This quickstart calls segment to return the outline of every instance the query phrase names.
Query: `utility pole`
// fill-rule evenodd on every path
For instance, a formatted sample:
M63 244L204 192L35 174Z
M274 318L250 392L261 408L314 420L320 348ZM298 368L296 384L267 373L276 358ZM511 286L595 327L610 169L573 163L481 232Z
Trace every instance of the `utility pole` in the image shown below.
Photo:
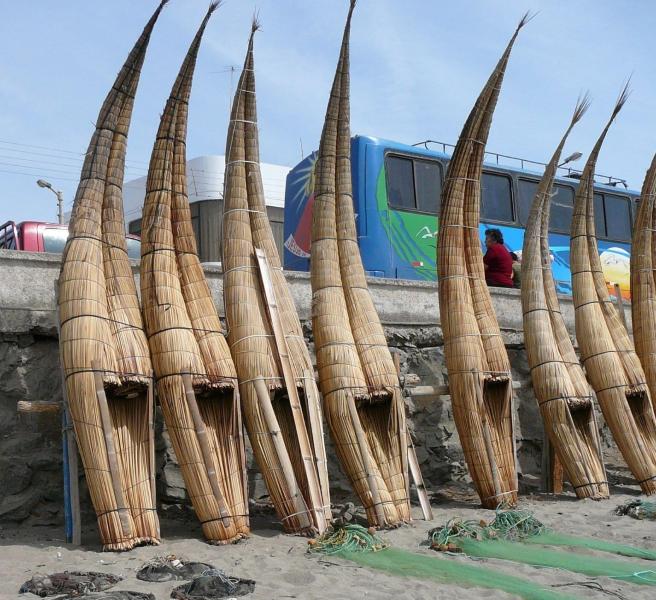
M58 210L58 224L64 224L63 199L63 193L60 191L53 188L52 184L42 179L40 179L36 182L39 187L51 190L55 194L57 198Z

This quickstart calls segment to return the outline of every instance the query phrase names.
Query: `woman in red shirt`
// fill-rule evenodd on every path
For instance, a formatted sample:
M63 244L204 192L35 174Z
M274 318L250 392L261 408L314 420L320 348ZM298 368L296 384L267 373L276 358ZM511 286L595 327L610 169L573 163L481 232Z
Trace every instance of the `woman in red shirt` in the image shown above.
M485 230L485 243L487 251L483 258L485 270L486 283L490 286L514 288L512 277L512 259L509 251L504 245L503 236L500 230L495 228Z

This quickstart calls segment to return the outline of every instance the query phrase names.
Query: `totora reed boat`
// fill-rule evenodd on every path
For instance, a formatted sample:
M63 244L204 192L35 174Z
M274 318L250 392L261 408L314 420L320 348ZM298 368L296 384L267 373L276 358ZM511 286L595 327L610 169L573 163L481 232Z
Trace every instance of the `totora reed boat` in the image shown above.
M656 420L645 375L630 338L609 295L600 260L595 232L593 183L596 161L607 132L626 101L629 92L626 87L620 96L608 122L593 149L584 168L575 197L570 246L570 258L576 331L582 363L614 439L632 473L645 494L656 493Z
M591 391L576 354L561 314L553 278L548 235L549 229L550 208L554 179L564 145L572 129L589 107L588 98L584 97L576 106L571 122L546 168L535 195L526 227L522 256L522 286L521 291L525 344L534 390L548 438L578 498L607 499L609 492Z
M122 191L127 138L135 95L150 35L166 1L162 0L128 57L105 100L96 122L96 129L86 154L70 220L68 241L64 250L58 286L58 303L61 358L68 404L92 502L97 515L101 541L105 550L127 550L143 543L159 543L159 527L155 498L152 369L132 269L126 248Z
M310 355L304 339L300 321L285 279L266 210L260 167L255 85L253 42L259 24L254 20L244 64L233 103L227 138L223 225L224 294L229 343L238 374L245 422L256 461L264 477L271 500L286 532L310 534L323 533L331 519L328 479L320 402Z
M157 390L166 426L181 469L187 491L206 538L211 543L221 544L237 541L249 533L246 469L240 403L235 370L214 303L198 257L188 200L186 170L186 137L188 106L196 58L206 25L217 4L211 5L188 51L162 115L149 167L142 224L141 289L145 324L155 372Z
M654 201L656 194L656 157L655 155L645 177L640 196L640 202L634 226L631 254L631 299L632 321L635 349L643 367L653 404L656 398L656 281L654 270L656 266L656 240L654 236L656 229L656 214L654 210Z
M518 33L528 20L527 15L521 21L496 67L479 96L465 124L448 166L441 201L437 254L439 301L449 387L455 421L469 471L483 506L495 509L500 503L515 504L517 497L516 457L514 436L511 367L492 305L485 277L479 232L482 163L493 116L509 57Z
M366 511L369 524L379 527L394 526L410 520L407 435L405 409L397 374L377 312L368 289L357 240L352 191L350 148L349 61L349 36L355 1L351 1L338 63L326 114L315 170L315 199L313 211L311 257L312 306L313 331L321 391L324 398L324 411L339 460Z

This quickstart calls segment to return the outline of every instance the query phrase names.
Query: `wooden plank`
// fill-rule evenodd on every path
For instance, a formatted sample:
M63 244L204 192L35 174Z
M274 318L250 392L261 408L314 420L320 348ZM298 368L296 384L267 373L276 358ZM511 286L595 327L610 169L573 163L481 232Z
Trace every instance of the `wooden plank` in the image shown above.
M620 285L618 283L614 283L615 294L617 301L617 309L621 320L628 333L628 327L627 320L625 312L625 307L623 297L622 297Z
M17 402L17 412L22 413L59 413L62 409L62 403L55 401L26 401L22 400Z
M411 397L432 396L450 396L450 391L448 385L431 386L427 385L422 386L404 387L405 393ZM521 383L513 380L511 388L513 390L521 389Z
M155 398L153 373L151 370L147 391L148 429L148 438L149 460L150 469L149 474L152 503L152 510L157 511L155 472L156 468L155 455ZM157 518L157 535L160 536L160 530L159 521Z
M490 467L493 483L494 493L497 498L502 495L501 479L500 474L494 453L491 433L487 417L487 412L483 397L483 391L481 386L474 382L477 397L479 412L481 420L481 428L486 454Z
M258 378L253 381L262 411L265 420L279 459L286 484L295 507L296 514L301 522L302 529L311 529L313 525L309 517L309 512L304 498L300 490L294 475L292 464L282 438L282 434L271 401L268 390L263 378Z
M548 435L545 430L543 439L542 462L542 471L541 482L544 493L552 494L561 494L563 491L563 479L564 473L562 465L550 442Z
M59 363L62 388L62 445L67 449L62 451L64 463L64 489L65 504L68 499L68 506L65 506L65 525L67 542L75 546L81 546L81 516L79 496L79 466L76 436L68 399L65 373L59 352ZM57 302L59 297L59 284L57 279L54 284L54 295ZM59 315L57 309L57 333L58 341L61 340L61 328L59 320Z
M230 527L232 520L224 497L221 491L214 463L213 455L210 445L205 424L199 410L193 386L192 376L188 373L183 373L182 377L186 400L194 425L197 438L201 451L205 467L212 491L218 505L221 518L224 527Z
M91 366L92 366L97 398L107 453L112 486L116 502L123 535L126 538L132 537L132 530L130 524L129 516L123 492L119 463L113 436L112 423L103 382L102 366L99 361L92 361Z
M386 523L383 507L376 479L372 471L368 445L352 394L348 393L347 396L348 406L351 419L356 435L357 442L359 447L364 469L372 496L372 499L379 527L383 527Z
M552 479L553 493L556 494L562 494L563 490L563 485L564 473L563 466L559 459L557 454L554 451L553 461L552 459L553 470L551 478Z
M410 504L410 475L408 465L409 458L408 455L408 449L410 438L408 429L405 403L403 399L403 388L401 376L400 354L395 352L391 354L396 373L399 384L399 391L401 394L401 407L402 415L400 415L405 426L399 428L399 445L402 463L402 473L405 478L406 486L406 499ZM393 401L399 400L393 397Z
M324 439L323 423L319 391L312 371L306 370L304 374L305 389L308 411L310 420L315 459L319 478L321 495L326 521L330 521L332 518L330 499L330 492L327 468L327 460Z
M414 481L423 515L425 520L429 521L433 520L433 514L431 505L421 472L416 453L415 448L410 435L408 434L408 460L411 473Z
M244 515L239 515L245 517L247 526L250 527L249 499L248 496L248 485L247 476L248 478L246 459L244 441L244 431L242 422L240 392L236 380L233 395L233 413L235 420L236 443L242 470L242 482L244 509Z
M415 486L422 511L425 520L429 521L433 519L432 509L418 461L414 445L409 431L406 426L407 462ZM401 381L400 357L398 353L393 353L392 356L400 383ZM406 474L408 482L409 487L409 476Z
M298 440L310 497L310 506L316 521L319 535L325 531L327 524L324 513L321 490L317 474L314 453L312 452L306 424L290 359L270 271L265 252L261 249L256 248L255 251L266 302L277 348Z
M68 481L64 483L68 486L68 494L70 502L71 524L71 537L70 542L75 546L81 546L81 516L79 494L79 465L77 444L72 419L66 398L67 394L64 385L64 407L63 416L64 420L63 437L63 442L66 446L68 465Z

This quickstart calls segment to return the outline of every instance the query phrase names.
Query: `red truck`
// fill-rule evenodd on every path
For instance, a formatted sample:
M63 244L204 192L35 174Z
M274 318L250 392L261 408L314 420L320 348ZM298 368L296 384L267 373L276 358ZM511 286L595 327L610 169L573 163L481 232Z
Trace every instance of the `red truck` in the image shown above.
M6 249L36 252L62 253L68 237L68 226L64 224L49 223L33 221L25 221L17 224L13 221L8 221L0 226L0 249ZM126 239L129 258L140 259L140 239L137 235L127 234Z

